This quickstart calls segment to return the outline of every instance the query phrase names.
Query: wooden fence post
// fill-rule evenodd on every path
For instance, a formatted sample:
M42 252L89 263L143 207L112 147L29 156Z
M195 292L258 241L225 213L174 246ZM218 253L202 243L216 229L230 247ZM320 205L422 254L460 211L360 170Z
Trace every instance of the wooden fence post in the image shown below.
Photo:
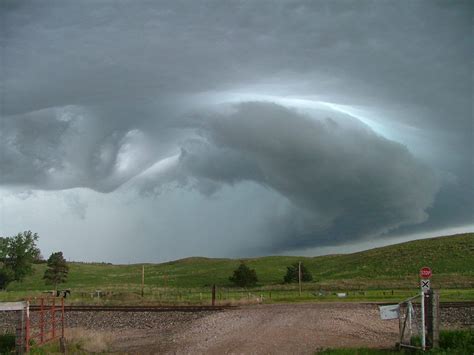
M143 264L142 266L142 273L141 277L142 275L141 282L141 296L143 299L144 295L144 285L145 273L145 269Z
M211 303L212 301L212 306L215 306L216 292L216 286L215 283L212 287L212 297L211 295L212 300Z
M299 289L299 296L301 296L302 292L302 286L301 282L302 277L301 270L301 262L299 262L298 265L298 273Z

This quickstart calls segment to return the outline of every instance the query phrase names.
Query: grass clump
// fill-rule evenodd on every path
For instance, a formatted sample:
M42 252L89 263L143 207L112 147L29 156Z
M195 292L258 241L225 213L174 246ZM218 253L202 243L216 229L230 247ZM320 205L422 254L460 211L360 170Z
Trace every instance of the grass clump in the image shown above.
M448 330L440 332L439 345L439 349L432 349L426 353L433 354L460 354L474 354L474 329L470 329L468 330ZM416 346L421 346L421 341L420 337L412 337L412 343Z
M15 335L7 334L2 334L4 335L0 335L0 354L4 354L13 353L15 352Z

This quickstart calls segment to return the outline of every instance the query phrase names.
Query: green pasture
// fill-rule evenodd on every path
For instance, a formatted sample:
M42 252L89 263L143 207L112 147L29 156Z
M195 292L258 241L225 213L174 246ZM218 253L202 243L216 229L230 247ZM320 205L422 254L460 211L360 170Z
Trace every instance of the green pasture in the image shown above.
M143 264L123 265L71 262L68 282L59 287L63 289L71 289L73 297L94 302L97 298L92 295L97 289L102 291L101 300L117 301L121 300L130 301L146 300L154 302L195 302L206 301L210 296L210 286L216 283L222 300L236 300L248 298L263 298L265 302L276 302L318 300L326 301L339 300L362 300L375 301L396 300L413 295L418 287L418 270L423 266L430 266L433 270L432 287L441 290L443 300L474 300L474 233L420 240L349 254L312 257L275 256L247 259L215 259L196 257L158 264L145 264L145 298L141 299L141 273ZM44 284L43 276L46 264L35 264L35 273L20 283L16 282L9 284L7 291L0 292L0 300L11 300L40 294L52 287ZM229 278L241 260L256 270L259 280L257 287L247 290L233 288ZM303 284L303 294L299 296L296 284L286 285L282 283L288 265L302 260L313 275L313 282ZM344 299L337 297L338 292L349 293Z

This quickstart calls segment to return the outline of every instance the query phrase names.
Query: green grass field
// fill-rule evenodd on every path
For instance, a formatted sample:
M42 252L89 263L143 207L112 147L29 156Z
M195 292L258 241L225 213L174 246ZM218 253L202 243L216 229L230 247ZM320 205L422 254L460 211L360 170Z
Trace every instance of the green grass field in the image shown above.
M228 279L234 269L239 265L240 259L214 259L196 257L158 264L145 264L145 293L153 300L198 301L207 299L210 285L216 284L219 288L222 299L241 298L249 297L248 291L254 296L262 295L270 302L294 300L295 285L283 285L282 281L288 265L302 260L313 275L314 282L304 284L304 293L298 300L304 300L318 298L326 300L338 299L334 292L341 291L350 292L346 300L387 300L412 295L418 287L418 270L423 266L430 266L433 271L432 286L443 291L447 299L474 300L474 233L459 235L420 240L349 254L309 257L275 256L247 259L241 259L256 270L259 280L257 287L250 290L239 290L232 287ZM142 264L126 265L115 265L100 263L78 263L74 262L70 264L70 274L68 282L60 287L73 289L73 293L94 291L98 289L115 293L117 300L120 293L125 298L135 299L133 295L126 296L126 292L136 292L140 290ZM33 275L28 277L21 283L16 282L9 285L8 292L0 292L0 299L16 299L50 289L42 279L46 264L37 264ZM322 296L318 294L320 290L325 291Z

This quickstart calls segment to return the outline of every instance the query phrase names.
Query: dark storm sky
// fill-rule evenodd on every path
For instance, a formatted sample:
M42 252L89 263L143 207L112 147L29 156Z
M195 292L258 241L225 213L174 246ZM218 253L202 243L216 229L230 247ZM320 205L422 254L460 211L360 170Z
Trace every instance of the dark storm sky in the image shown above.
M39 232L44 253L61 249L71 260L158 261L193 255L236 257L284 253L312 254L349 251L405 239L473 229L474 213L472 53L472 1L461 1L8 1L0 3L1 21L0 233L7 236L27 228Z

